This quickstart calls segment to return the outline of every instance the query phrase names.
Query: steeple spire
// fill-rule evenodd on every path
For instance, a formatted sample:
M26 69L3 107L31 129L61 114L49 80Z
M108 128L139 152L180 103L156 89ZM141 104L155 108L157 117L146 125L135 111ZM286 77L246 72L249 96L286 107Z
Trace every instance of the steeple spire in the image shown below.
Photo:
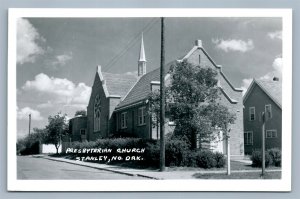
M143 33L142 32L141 41L140 52L139 56L138 65L138 76L142 76L142 75L146 74L146 59L144 47L143 37Z

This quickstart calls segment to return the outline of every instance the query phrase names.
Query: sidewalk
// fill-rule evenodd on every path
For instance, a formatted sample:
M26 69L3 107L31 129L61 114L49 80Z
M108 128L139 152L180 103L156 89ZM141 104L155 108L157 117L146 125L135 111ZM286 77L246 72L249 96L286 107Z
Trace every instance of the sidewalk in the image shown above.
M206 174L217 174L226 173L226 169L214 171L210 170L207 171L203 170L184 171L180 170L180 171L168 170L168 168L167 167L165 172L161 172L157 169L158 170L140 169L136 169L118 166L112 165L101 164L88 162L78 161L61 158L58 158L50 157L46 155L37 155L36 158L43 158L54 161L64 162L77 165L103 170L110 171L115 173L126 174L124 175L135 176L144 177L150 179L160 180L165 179L197 179L192 176L197 173ZM261 169L254 169L252 170L232 170L231 173L236 173L257 172L261 172ZM277 170L267 170L268 172L281 171L280 169L275 169Z

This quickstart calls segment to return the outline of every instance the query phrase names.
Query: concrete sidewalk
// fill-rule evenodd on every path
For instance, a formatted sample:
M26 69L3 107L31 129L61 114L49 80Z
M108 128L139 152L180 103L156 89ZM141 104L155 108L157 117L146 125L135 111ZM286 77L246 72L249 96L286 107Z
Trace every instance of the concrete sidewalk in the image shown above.
M51 157L46 155L39 155L33 157L40 158L44 158L50 160L69 163L72 164L79 165L92 168L109 171L111 172L118 173L131 176L135 176L144 177L150 179L160 180L165 179L197 179L192 176L197 173L206 174L217 174L226 173L226 167L222 170L204 170L202 169L190 171L178 170L174 170L166 168L166 172L161 172L157 169L158 170L142 169L136 169L118 166L112 165L103 164L87 162L71 160L69 159ZM252 170L232 170L231 173L235 173L256 172L261 172L261 169L254 169ZM281 169L275 169L273 170L266 170L269 172L281 171Z

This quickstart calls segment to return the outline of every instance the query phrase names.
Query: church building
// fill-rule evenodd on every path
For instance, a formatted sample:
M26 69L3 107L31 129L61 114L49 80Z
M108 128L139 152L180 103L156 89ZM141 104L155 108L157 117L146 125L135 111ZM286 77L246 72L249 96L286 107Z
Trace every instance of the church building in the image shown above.
M144 47L143 36L142 36L138 61L137 65L138 71L138 75L106 73L101 70L101 66L97 67L91 94L87 108L86 125L84 126L86 129L84 138L89 141L104 138L121 136L136 137L147 139L158 139L159 132L157 128L152 125L152 117L148 115L148 96L154 89L159 89L160 81L160 67L147 73L147 61ZM194 46L183 58L174 61L166 65L165 71L169 71L170 66L175 62L179 62L186 60L192 64L197 65L204 65L212 68L217 71L218 85L222 94L220 102L236 114L236 119L235 123L231 125L230 137L231 143L231 152L232 156L240 157L244 155L243 103L242 96L242 89L235 88L222 71L222 66L216 64L204 49L201 40L197 40ZM226 146L224 141L215 144L214 149L226 154ZM166 126L166 133L171 132L174 128L174 124L170 121Z

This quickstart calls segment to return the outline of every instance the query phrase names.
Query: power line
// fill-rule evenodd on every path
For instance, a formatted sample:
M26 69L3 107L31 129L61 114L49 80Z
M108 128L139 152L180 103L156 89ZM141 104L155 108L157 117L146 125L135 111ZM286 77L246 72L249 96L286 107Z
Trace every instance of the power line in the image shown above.
M153 19L138 33L128 42L123 50L119 52L116 56L111 59L107 65L103 67L103 71L104 70L107 68L109 69L107 70L108 72L110 68L107 67L111 66L117 62L128 50L129 49L135 45L139 40L139 38L142 32L146 33L151 30L151 28L160 20L154 19Z

